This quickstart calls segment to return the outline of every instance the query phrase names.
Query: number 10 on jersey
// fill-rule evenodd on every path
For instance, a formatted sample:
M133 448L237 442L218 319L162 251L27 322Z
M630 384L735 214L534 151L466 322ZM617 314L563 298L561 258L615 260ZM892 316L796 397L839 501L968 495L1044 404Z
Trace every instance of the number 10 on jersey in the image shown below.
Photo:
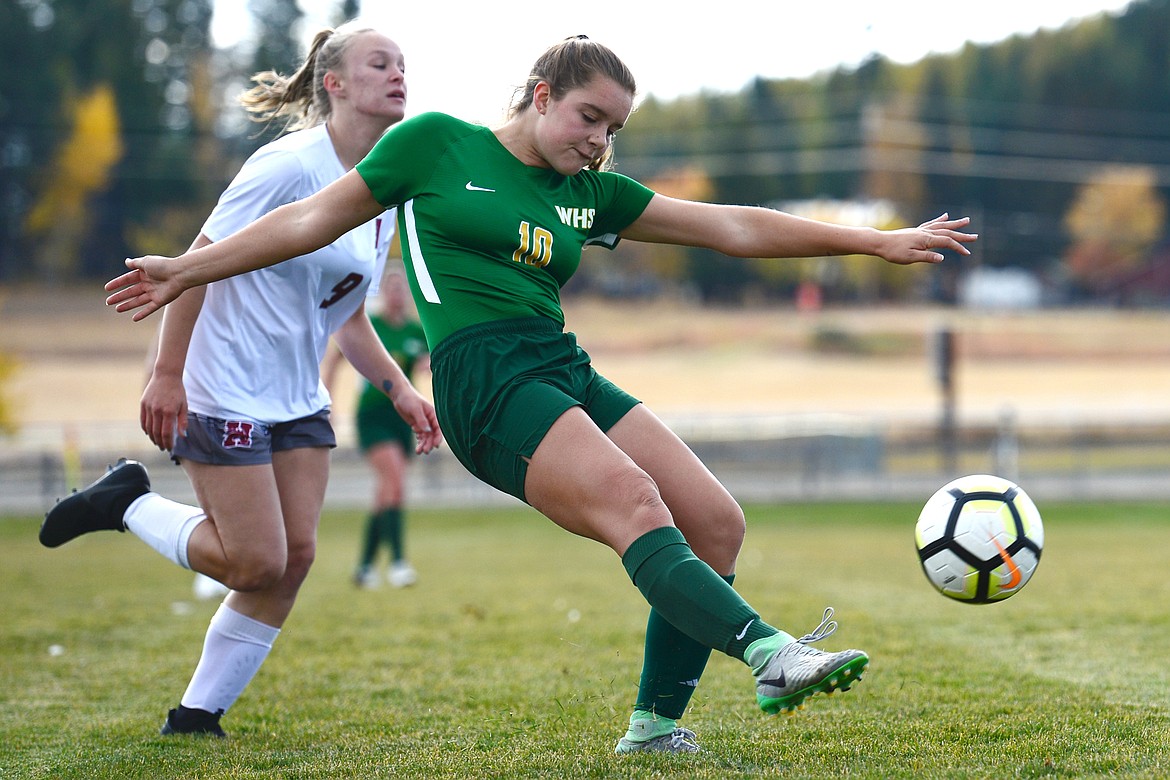
M537 267L546 267L551 260L553 241L553 234L548 230L539 226L533 227L526 221L521 221L519 228L520 242L512 257L513 261Z

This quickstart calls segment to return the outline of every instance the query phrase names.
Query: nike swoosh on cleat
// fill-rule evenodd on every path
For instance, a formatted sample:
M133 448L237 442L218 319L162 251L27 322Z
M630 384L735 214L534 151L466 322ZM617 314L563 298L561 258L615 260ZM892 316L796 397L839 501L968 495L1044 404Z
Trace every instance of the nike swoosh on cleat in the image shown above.
M773 686L779 688L783 688L786 684L786 678L782 669L779 677L774 679L761 679L757 682L761 685Z
M748 622L739 633L735 635L735 640L742 640L746 634L750 626L754 623L754 619L748 620Z
M474 185L471 181L468 181L464 188L469 191L492 192L496 191L495 189L487 188Z

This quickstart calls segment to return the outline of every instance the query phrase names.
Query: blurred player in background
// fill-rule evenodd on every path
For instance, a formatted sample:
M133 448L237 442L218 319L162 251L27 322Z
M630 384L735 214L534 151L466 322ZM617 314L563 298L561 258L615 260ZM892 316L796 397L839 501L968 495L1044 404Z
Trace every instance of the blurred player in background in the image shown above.
M52 548L90 530L130 530L171 561L211 577L232 589L210 622L199 662L178 706L169 712L161 732L225 735L219 722L260 668L288 616L315 556L316 536L335 438L329 419L330 400L318 370L332 335L348 361L389 397L419 435L419 450L428 451L441 441L432 406L421 397L379 341L363 309L366 289L381 276L392 233L392 214L380 210L294 262L193 289L168 306L160 330L154 370L141 400L141 425L152 441L184 466L201 506L182 505L152 491L143 465L123 459L98 481L48 511L39 538ZM375 30L353 23L316 34L304 65L289 78L269 71L253 77L257 85L242 96L244 108L260 121L282 120L290 132L253 153L219 200L191 248L214 245L282 204L300 201L345 175L405 113L404 56L395 42Z
M415 450L415 438L409 424L403 420L385 394L368 382L364 382L358 399L355 419L358 445L375 476L375 492L371 514L367 518L354 582L358 587L374 588L382 581L375 564L379 549L384 543L388 548L390 559L386 577L390 584L399 588L415 585L418 576L405 555L404 499L407 468ZM370 320L378 337L409 379L414 379L416 373L429 371L429 356L424 332L416 317L406 278L401 266L389 266L380 286L380 309L370 313ZM336 376L343 357L339 349L332 347L327 354L322 369L323 380L331 392L336 392Z
M837 628L828 609L817 629L798 637L771 626L731 586L745 531L744 512L720 482L676 435L640 402L597 373L573 334L565 331L559 290L577 268L585 245L615 246L619 239L704 247L735 257L766 258L869 254L897 264L942 262L942 249L967 254L967 220L941 216L912 229L884 230L830 224L764 208L703 203L666 197L606 168L614 138L631 114L636 89L632 73L610 50L580 35L555 45L537 60L504 125L493 130L438 113L423 114L394 126L355 170L314 197L278 210L228 240L175 258L152 256L126 260L130 271L107 283L108 303L141 319L189 287L281 261L326 242L391 205L398 205L404 260L431 351L433 394L447 443L476 477L530 504L562 528L611 547L651 607L639 693L617 753L699 751L693 731L677 726L714 648L747 665L753 672L758 705L766 712L792 711L812 695L850 688L870 660L860 649L828 652L811 647ZM799 551L781 550L771 566L799 556Z

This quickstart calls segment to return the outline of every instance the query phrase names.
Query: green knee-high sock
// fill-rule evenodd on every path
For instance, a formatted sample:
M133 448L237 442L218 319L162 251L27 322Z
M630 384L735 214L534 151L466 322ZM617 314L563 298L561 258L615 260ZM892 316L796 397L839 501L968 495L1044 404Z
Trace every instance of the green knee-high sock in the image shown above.
M392 562L404 560L403 527L403 520L401 507L395 506L382 509L379 514L380 532L381 538L387 542L390 549Z
M380 538L380 526L379 513L375 512L367 517L359 562L359 567L364 570L371 567L375 559Z
M711 653L711 648L701 644L677 629L656 610L651 609L647 625L643 666L635 709L650 712L676 720L682 717L697 686ZM734 574L722 577L730 586L734 580Z
M778 633L777 629L764 622L727 582L705 563L694 555L682 534L676 527L668 526L652 530L635 540L623 556L622 561L632 580L653 608L677 629L699 643L741 660L748 645L755 640Z

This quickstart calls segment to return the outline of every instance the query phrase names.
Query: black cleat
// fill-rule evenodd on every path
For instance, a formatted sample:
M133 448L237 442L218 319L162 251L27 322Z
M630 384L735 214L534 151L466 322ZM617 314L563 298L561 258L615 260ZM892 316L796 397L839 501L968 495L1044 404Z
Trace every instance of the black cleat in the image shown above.
M47 512L40 530L39 540L46 547L55 548L85 533L101 530L125 531L123 515L133 501L150 490L150 480L144 466L139 462L122 458L101 477L83 490L77 491L61 500Z
M227 736L218 723L224 711L213 713L200 709L188 708L181 705L177 708L169 710L167 718L160 730L161 735L189 734L196 735L205 735L223 739Z

